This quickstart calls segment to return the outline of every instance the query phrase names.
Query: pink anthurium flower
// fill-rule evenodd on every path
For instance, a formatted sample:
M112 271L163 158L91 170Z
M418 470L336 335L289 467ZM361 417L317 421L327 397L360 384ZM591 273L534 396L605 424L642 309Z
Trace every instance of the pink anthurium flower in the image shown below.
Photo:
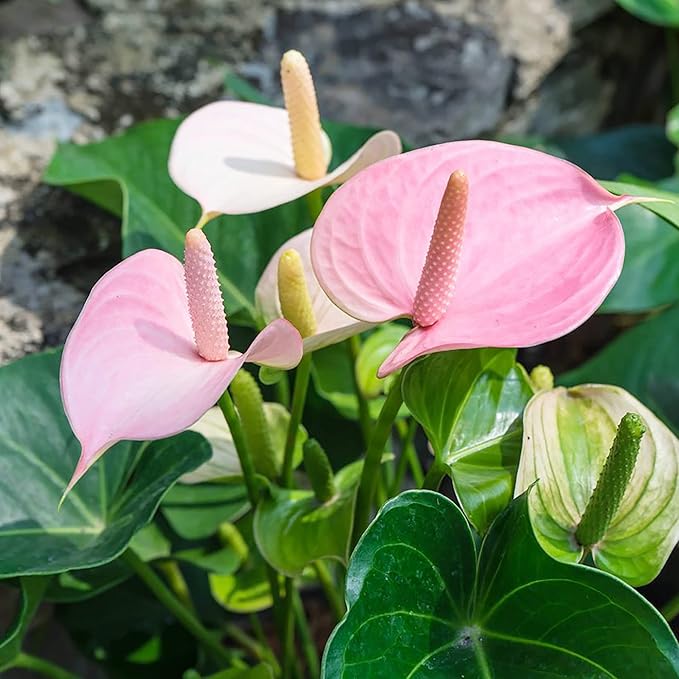
M331 299L349 315L366 322L377 323L404 316L412 318L415 325L378 370L383 377L424 354L457 348L530 346L560 337L577 327L597 309L620 275L624 256L624 236L614 210L641 198L613 196L582 170L566 161L529 149L488 141L466 141L441 144L393 157L371 166L336 191L325 206L314 228L310 255L318 281Z
M292 249L299 253L303 265L306 284L311 302L311 307L315 322L315 332L304 339L304 352L313 351L338 342L369 329L373 324L359 321L348 315L334 304L325 293L318 283L311 264L310 248L312 233L312 229L307 229L290 239L280 247L272 257L260 278L255 291L255 299L257 307L266 323L283 317L280 300L278 281L278 271L279 261L283 253Z
M281 63L281 76L285 98L286 109L245 102L223 101L212 103L194 112L179 126L172 144L169 160L169 172L176 185L201 205L204 222L220 214L241 214L258 212L286 203L327 185L342 183L368 165L401 151L401 141L393 131L382 131L372 137L353 155L331 172L327 171L332 153L330 140L321 127L314 86L307 63L299 52L291 51L285 54Z
M245 361L286 369L294 367L302 357L302 342L298 331L286 320L276 320L263 330L243 354L230 350L227 324L213 256L208 240L200 229L192 229L186 235L184 267L174 256L155 249L144 250L128 258L108 272L93 288L65 344L61 366L61 390L65 411L72 428L82 447L81 454L67 492L108 448L120 440L150 440L168 437L188 428L213 406Z

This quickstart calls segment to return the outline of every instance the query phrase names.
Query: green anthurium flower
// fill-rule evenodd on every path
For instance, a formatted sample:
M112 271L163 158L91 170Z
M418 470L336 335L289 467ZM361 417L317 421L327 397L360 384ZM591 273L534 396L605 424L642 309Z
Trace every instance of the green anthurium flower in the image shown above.
M617 576L633 586L639 586L654 580L679 540L679 440L651 411L625 390L614 386L589 384L567 389L562 387L538 392L525 407L522 455L517 475L516 497L535 484L529 496L530 519L537 539L548 554L563 562L579 562L590 552L596 566ZM606 475L602 473L607 460L620 445L633 446L633 469L623 492L616 492L611 481L611 458ZM607 518L593 545L580 544L583 536L592 531L578 530L597 485L611 483L610 493L602 486L590 508L590 520L594 510L601 512L602 497L613 506L603 508ZM625 436L625 425L631 421L629 413L639 415L637 437Z

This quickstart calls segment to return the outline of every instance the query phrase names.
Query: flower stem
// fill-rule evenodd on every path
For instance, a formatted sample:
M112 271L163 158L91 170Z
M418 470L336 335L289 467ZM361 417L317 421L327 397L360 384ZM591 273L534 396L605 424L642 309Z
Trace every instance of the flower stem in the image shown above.
M351 370L352 382L358 404L359 422L366 447L369 443L372 426L372 422L367 401L361 389L357 379L355 368L360 348L360 340L358 336L354 335L348 339L346 343L351 365Z
M424 475L414 444L414 440L417 430L417 422L413 417L408 424L407 428L401 437L402 448L392 485L390 489L389 496L395 496L401 488L405 474L406 468L410 467L416 487L421 487L424 480Z
M355 546L368 524L373 500L379 477L381 458L393 425L403 400L402 391L402 371L396 378L383 405L372 433L367 449L358 489L352 541L352 545Z
M229 393L226 390L217 402L229 427L240 462L250 504L253 512L258 504L259 494L255 469L241 426L239 417ZM266 570L273 601L275 616L280 623L280 610L281 602L277 575L273 569L267 564Z
M317 649L310 631L302 601L298 591L295 591L293 600L295 618L307 666L307 676L311 678L320 676L320 662Z
M323 590L326 598L334 614L337 621L341 620L346 611L344 602L333 580L330 572L325 563L321 560L314 562L314 569Z
M229 427L239 459L242 470L248 496L253 512L257 504L259 496L254 463L247 447L245 437L241 425L239 417L229 392L225 391L218 401L219 406Z
M270 648L266 645L264 645L258 640L254 639L245 632L235 623L229 622L224 627L225 634L243 647L257 661L270 663L275 676L279 677L281 671L278 662Z
M283 679L290 679L294 673L295 656L294 613L294 603L295 587L293 578L286 578L285 583L285 591L283 621L283 634L282 638L283 652Z
M78 676L44 659L22 652L14 660L10 667L24 669L41 674L54 679L78 679Z
M441 483L447 472L447 466L436 459L429 469L422 483L422 488L425 489L437 491Z
M679 595L675 595L672 599L661 608L661 613L665 619L669 622L673 621L679 614Z
M178 622L209 650L216 659L230 667L243 665L230 650L224 647L220 642L211 632L207 630L188 608L174 595L152 568L136 555L132 549L128 549L123 555L124 560L147 586L161 603L174 615Z
M286 439L281 479L282 486L287 488L291 487L292 483L293 456L298 430L301 423L309 382L311 367L311 352L304 355L297 369L295 378L290 418Z

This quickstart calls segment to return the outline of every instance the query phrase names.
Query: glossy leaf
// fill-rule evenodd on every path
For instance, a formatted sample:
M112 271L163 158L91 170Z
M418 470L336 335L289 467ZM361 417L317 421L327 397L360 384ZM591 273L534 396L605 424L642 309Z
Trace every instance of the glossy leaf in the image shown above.
M576 541L575 535L598 481L621 419L627 413L639 414L646 428L632 474L620 504L603 536L589 549L595 564L634 586L646 585L657 576L679 539L679 486L676 481L679 470L679 439L639 401L619 387L589 384L566 390L562 387L536 394L525 409L523 445L515 492L519 494L536 484L528 499L531 520L537 539L548 554L564 562L579 562L586 551Z
M50 352L29 357L0 369L0 392L13 395L0 404L0 578L28 574L45 574L100 565L112 560L124 550L136 532L150 520L163 496L176 479L205 460L209 453L207 443L195 434L189 433L153 443L120 443L86 475L57 511L59 501L79 454L79 446L72 434L62 408L59 393L59 352Z
M613 289L600 308L599 312L620 313L636 313L679 301L679 231L663 219L641 205L632 205L621 209L618 214L624 229L626 242L625 259L621 276Z
M480 532L485 532L494 518L509 502L513 494L515 474L521 451L521 415L533 392L525 371L515 362L516 351L509 349L483 349L446 352L429 356L408 368L403 385L404 400L413 415L424 428L437 459L448 467L456 493L467 515Z
M12 667L12 661L20 654L23 638L27 631L30 623L42 599L49 581L49 577L37 576L21 578L19 584L20 592L17 612L14 619L6 630L0 630L0 671Z
M619 5L638 18L650 23L661 26L672 27L679 27L679 5L676 0L617 0Z
M321 558L332 557L346 564L353 523L355 492L361 473L362 463L358 462L345 467L335 475L337 494L325 503L319 503L311 490L291 490L270 486L270 495L262 500L256 510L253 524L255 540L261 554L279 572L292 577L301 574L306 566Z
M679 413L676 406L679 395L679 353L677 349L676 334L679 327L679 305L639 324L618 337L582 366L562 376L559 381L566 385L589 383L611 384L623 387L634 395L668 423L675 431L679 431Z
M226 484L177 485L172 488L165 498L162 505L162 513L174 531L181 537L188 540L194 540L208 537L214 534L221 523L234 521L243 516L250 509L244 484L236 483Z
M133 576L133 572L122 559L117 559L107 564L94 568L63 572L52 578L45 594L45 599L50 602L61 603L72 603L86 600L104 593Z
M368 398L375 398L389 391L390 386L394 379L391 375L384 379L376 377L379 367L382 363L398 344L408 330L408 326L403 324L388 323L379 327L366 338L360 348L354 369L358 385L364 395Z
M207 572L225 575L229 575L235 572L242 563L241 557L238 554L232 547L228 546L216 550L212 550L205 548L194 548L177 552L172 556L178 560L190 564Z
M637 593L612 576L584 566L562 564L549 558L536 543L529 521L525 496L517 499L494 523L477 553L475 538L461 511L447 497L427 491L409 491L387 503L359 542L348 568L346 597L349 611L328 641L323 662L323 679L390 679L397 676L413 679L448 679L452 677L499 677L545 678L615 677L621 679L651 676L657 679L674 678L679 672L679 651L676 640L662 617Z

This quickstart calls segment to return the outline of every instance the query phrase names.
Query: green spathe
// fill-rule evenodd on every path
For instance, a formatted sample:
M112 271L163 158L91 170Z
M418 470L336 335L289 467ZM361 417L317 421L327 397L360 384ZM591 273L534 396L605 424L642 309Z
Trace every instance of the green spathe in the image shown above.
M568 389L562 387L538 393L530 402L524 413L523 451L517 475L516 494L520 494L535 483L535 488L529 497L530 517L537 539L548 554L562 561L577 562L585 556L585 550L574 537L600 476L615 437L617 424L626 413L637 413L646 429L632 475L620 502L603 536L590 549L595 564L635 586L647 584L658 574L679 538L679 486L676 481L679 464L679 442L672 432L640 402L621 388L605 385L584 385Z

